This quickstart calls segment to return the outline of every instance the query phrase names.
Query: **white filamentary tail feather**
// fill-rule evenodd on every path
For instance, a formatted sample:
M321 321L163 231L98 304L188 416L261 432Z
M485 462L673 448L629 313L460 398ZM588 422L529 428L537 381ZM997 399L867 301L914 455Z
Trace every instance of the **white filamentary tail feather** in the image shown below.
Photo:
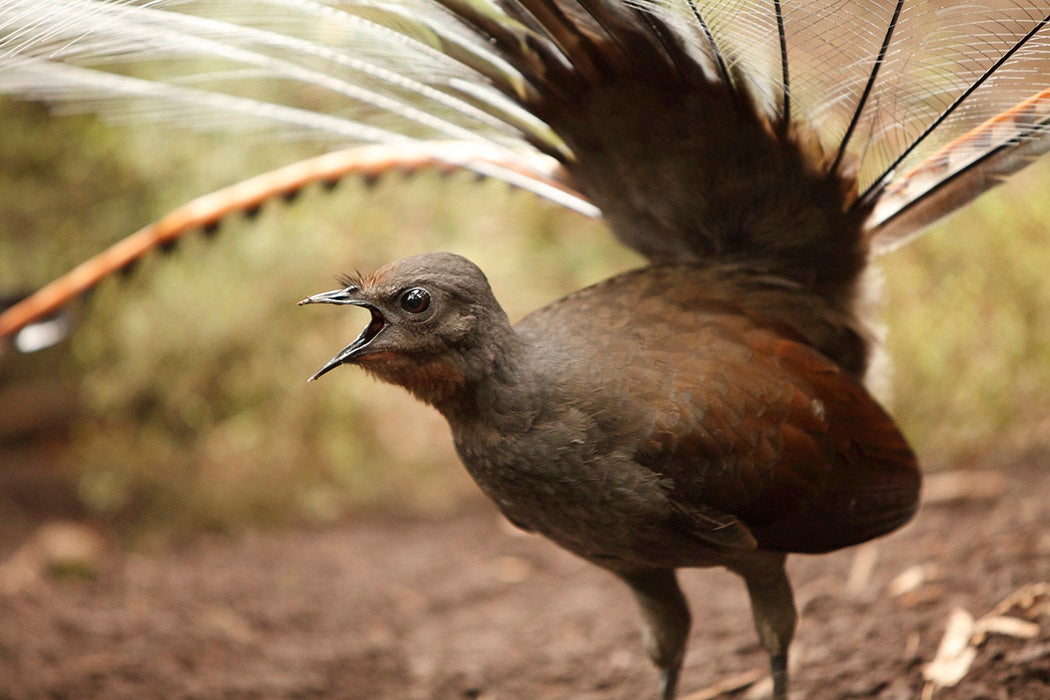
M758 220L806 228L806 213L785 221L779 212L829 207L858 218L874 252L891 249L1050 150L1050 0L988 0L967 4L933 0L860 0L846 3L786 0L262 0L251 2L191 0L8 0L0 4L0 92L93 112L114 120L150 120L227 132L312 140L330 151L367 143L392 149L381 159L370 153L360 167L348 153L334 170L347 175L400 159L417 165L439 161L507 181L589 215L603 214L620 239L656 261L733 254L740 222L731 211L740 186L753 188ZM793 157L843 190L837 204L815 204L824 194L791 194ZM759 230L753 249L777 248L796 265L820 237L765 239ZM779 174L765 162L782 146L791 151ZM79 292L122 263L116 261L80 282Z
M326 2L263 0L256 2L122 2L91 0L15 0L0 4L0 91L55 101L83 102L93 109L122 109L183 124L192 112L199 126L229 128L238 120L272 122L275 128L299 130L313 139L325 131L341 143L395 140L395 133L410 137L521 143L527 133L558 150L558 140L525 108L506 98L527 93L529 78L491 48L477 31L433 1L413 0ZM860 190L874 193L890 184L886 177L906 172L951 139L1046 87L1048 39L1045 25L1050 3L962 4L873 0L853 3L784 2L780 29L770 1L694 2L687 0L637 0L620 6L642 8L667 22L714 74L722 63L735 87L749 91L764 112L777 117L787 101L791 120L811 126L829 154L843 146L858 158ZM304 84L329 95L333 120L266 107L286 84ZM532 41L555 44L539 23L528 26L509 16L501 3L480 1L469 4ZM141 83L106 81L93 73L149 62L167 64ZM259 94L236 94L242 100L225 100L202 93L243 92L246 83L259 87ZM1034 124L1025 138L1040 138L1047 130L1046 123ZM68 71L67 64L88 66L93 72ZM974 86L964 103L953 107L954 100ZM227 112L218 122L205 116L210 112ZM919 137L935 123L936 137ZM997 60L1009 53L1009 59L989 73ZM183 89L161 89L165 81ZM359 124L353 128L338 126L339 121ZM1033 29L1036 35L1016 46Z

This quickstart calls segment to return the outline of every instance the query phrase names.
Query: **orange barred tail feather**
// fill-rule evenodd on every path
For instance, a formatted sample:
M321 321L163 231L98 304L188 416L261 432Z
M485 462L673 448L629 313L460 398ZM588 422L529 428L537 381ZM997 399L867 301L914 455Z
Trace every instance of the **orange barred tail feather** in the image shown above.
M990 118L979 126L948 144L891 183L880 195L866 226L877 251L888 251L905 244L930 224L1002 182L1005 177L1022 169L1050 150L1050 88L1047 88L1002 113Z
M596 216L598 211L570 187L564 173L555 161L535 153L516 154L470 144L432 144L382 145L358 147L330 153L279 168L193 200L118 242L19 302L0 312L0 338L10 337L26 326L55 312L111 275L126 269L154 250L173 245L188 232L212 229L233 213L252 213L267 202L278 198L291 199L303 188L315 183L330 184L347 177L376 178L388 173L434 169L446 172L462 169L502 180L590 216Z
M0 93L69 105L128 120L154 120L182 126L330 142L335 148L368 143L390 154L341 151L198 199L101 254L0 318L0 335L48 312L160 244L316 180L392 167L461 167L510 182L591 216L602 216L619 239L654 262L715 261L750 265L781 275L849 308L868 254L896 246L1049 150L1050 4L985 0L973 3L876 0L855 3L679 0L364 0L353 3L251 3L19 0L0 4ZM338 159L377 158L372 164L341 165ZM149 66L149 79L136 74L139 64Z

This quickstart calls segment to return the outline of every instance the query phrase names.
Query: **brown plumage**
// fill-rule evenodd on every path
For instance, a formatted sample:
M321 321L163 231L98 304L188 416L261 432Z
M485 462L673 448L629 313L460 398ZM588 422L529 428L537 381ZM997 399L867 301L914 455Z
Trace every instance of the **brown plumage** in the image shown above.
M673 698L689 629L688 608L675 579L676 567L723 565L744 577L779 699L787 697L787 654L796 618L783 562L788 552L822 552L864 541L900 526L915 511L920 479L913 455L894 423L863 388L871 345L861 312L866 265L873 254L898 244L1050 150L1050 89L1045 78L1050 2L955 3L872 0L856 3L672 0L360 0L354 3L281 3L277 14L178 2L201 17L138 2L29 0L0 7L0 91L51 100L162 106L181 123L188 112L276 124L283 137L320 134L377 145L308 160L194 201L0 314L0 336L7 337L155 248L169 246L192 228L212 228L231 211L254 212L267 200L356 173L370 179L400 167L462 168L500 179L607 222L614 236L646 257L650 266L569 296L511 327L479 269L461 257L439 254L408 259L304 301L367 306L373 317L361 336L314 375L351 362L437 407L448 419L465 465L507 517L619 575L639 599L650 656L662 672L662 697ZM150 81L123 69L133 58L151 61ZM307 83L303 104L294 104L296 83ZM201 59L219 60L220 69L200 71Z
M855 342L843 342L834 325L817 321L836 316L829 302L794 283L740 267L694 263L650 267L612 279L569 296L529 316L512 329L480 269L452 254L431 254L402 260L302 303L352 304L370 309L373 318L361 336L314 376L350 362L432 404L448 419L460 457L478 484L514 524L540 533L578 555L621 576L635 591L646 619L650 653L663 674L662 697L673 698L688 629L688 609L674 579L676 567L722 565L740 574L748 584L760 636L770 655L778 697L786 696L786 656L796 618L783 565L786 552L825 552L871 539L905 523L917 507L920 476L913 454L893 422L859 382Z

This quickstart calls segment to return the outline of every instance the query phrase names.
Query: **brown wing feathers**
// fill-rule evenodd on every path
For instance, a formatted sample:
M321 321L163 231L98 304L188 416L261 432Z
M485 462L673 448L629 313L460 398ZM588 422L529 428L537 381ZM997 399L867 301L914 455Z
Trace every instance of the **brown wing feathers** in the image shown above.
M920 482L919 465L896 424L853 378L808 346L761 330L748 333L748 346L753 349L752 363L777 362L777 369L737 377L737 366L732 367L732 378L754 395L735 409L743 414L734 433L734 448L748 450L736 456L738 472L727 471L737 483L737 489L724 490L712 480L712 488L720 497L735 493L736 503L711 503L735 515L750 527L761 548L801 552L823 552L858 543L901 526L915 512ZM710 426L712 419L709 411L704 423Z
M915 457L893 420L855 380L808 347L791 341L779 340L770 349L786 371L800 380L792 411L782 430L783 454L774 469L773 483L786 483L799 508L792 516L781 510L782 489L772 489L763 506L781 511L775 525L753 527L756 538L764 547L809 552L827 551L866 540L892 530L908 520L915 511L921 477ZM820 478L817 498L810 497L814 476Z

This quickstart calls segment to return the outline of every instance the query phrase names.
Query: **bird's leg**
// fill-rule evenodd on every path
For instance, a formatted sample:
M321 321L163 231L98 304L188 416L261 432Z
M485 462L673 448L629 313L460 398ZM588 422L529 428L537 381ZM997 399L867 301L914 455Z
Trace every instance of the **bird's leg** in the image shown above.
M734 564L731 568L745 578L750 597L754 622L761 642L769 655L773 684L773 700L788 700L788 671L787 667L788 649L794 633L797 617L792 590L784 567L786 555L781 553L757 551L749 553L746 561Z
M690 615L687 603L679 587L674 569L653 569L618 574L631 588L639 605L643 619L643 632L646 649L653 663L660 669L661 681L660 696L662 700L672 700L675 696L690 626Z

